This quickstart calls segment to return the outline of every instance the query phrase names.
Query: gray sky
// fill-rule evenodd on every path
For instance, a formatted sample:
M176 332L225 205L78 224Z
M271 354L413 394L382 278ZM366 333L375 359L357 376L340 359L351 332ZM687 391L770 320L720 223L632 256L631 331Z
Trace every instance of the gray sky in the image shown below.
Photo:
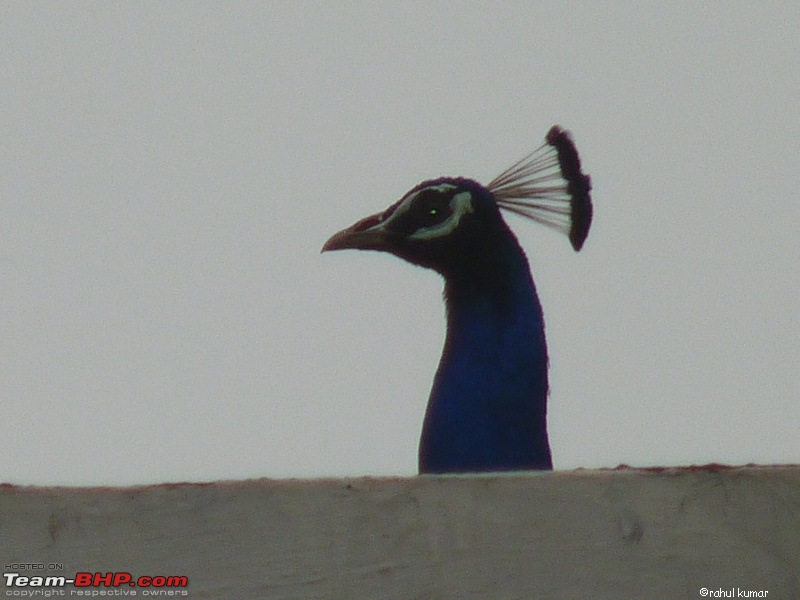
M555 122L571 130L594 186L595 222L583 252L575 255L564 237L522 219L508 218L529 256L545 313L551 360L550 434L556 468L800 461L800 65L800 5L791 2L415 3L3 3L0 7L0 151L2 155L0 241L0 395L3 423L0 439L0 481L42 484L111 484L260 477L414 474L421 421L445 332L438 276L378 253L318 253L330 233L386 207L423 178L461 174L487 182L540 143Z

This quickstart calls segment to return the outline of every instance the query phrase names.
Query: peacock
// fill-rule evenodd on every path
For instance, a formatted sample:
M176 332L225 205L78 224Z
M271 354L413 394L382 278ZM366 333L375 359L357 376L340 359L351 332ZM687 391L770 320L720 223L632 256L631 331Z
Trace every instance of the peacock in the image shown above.
M591 184L589 176L582 172L579 155L569 133L555 125L548 132L545 143L485 186L464 177L443 177L421 182L388 208L359 221L329 238L321 251L352 249L385 251L416 265L432 269L443 275L447 325L444 347L427 405L419 447L419 473L465 473L553 469L547 429L548 359L543 313L525 253L502 216L500 209L519 214L567 234L575 251L581 250L592 222Z

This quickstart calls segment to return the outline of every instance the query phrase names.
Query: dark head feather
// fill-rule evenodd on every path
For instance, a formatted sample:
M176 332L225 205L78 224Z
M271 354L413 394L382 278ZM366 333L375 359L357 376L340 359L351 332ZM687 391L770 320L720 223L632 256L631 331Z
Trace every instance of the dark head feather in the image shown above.
M495 178L487 187L501 208L531 219L558 230L568 235L574 249L580 250L588 234L592 220L591 187L590 177L582 173L578 152L568 132L557 126L552 126L546 137L546 143Z

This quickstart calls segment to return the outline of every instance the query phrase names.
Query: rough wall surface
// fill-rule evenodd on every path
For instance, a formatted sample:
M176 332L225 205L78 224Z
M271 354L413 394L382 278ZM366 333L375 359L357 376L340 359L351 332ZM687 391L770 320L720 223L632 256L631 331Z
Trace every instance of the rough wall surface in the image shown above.
M800 599L800 467L706 468L651 470L582 471L490 476L295 481L257 480L208 484L174 484L127 488L44 488L0 486L0 557L5 571L27 576L105 572L188 577L186 596L193 598L340 599L660 599L701 598L701 588L711 591L706 597L742 597L740 590L773 599ZM146 589L126 586L102 589L142 597ZM6 586L2 595L19 597L35 588ZM47 563L64 564L63 571L47 569ZM67 585L66 596L78 589Z

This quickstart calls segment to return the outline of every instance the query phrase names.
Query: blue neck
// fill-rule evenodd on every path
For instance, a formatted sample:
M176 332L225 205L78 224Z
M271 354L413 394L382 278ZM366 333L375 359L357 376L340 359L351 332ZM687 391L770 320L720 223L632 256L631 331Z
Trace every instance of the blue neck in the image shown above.
M446 277L445 294L447 313L447 331L445 345L429 401L420 446L419 465L421 473L502 471L552 468L546 425L547 375L547 353L542 311L525 256L513 236L477 274L474 265L461 276L455 272Z

